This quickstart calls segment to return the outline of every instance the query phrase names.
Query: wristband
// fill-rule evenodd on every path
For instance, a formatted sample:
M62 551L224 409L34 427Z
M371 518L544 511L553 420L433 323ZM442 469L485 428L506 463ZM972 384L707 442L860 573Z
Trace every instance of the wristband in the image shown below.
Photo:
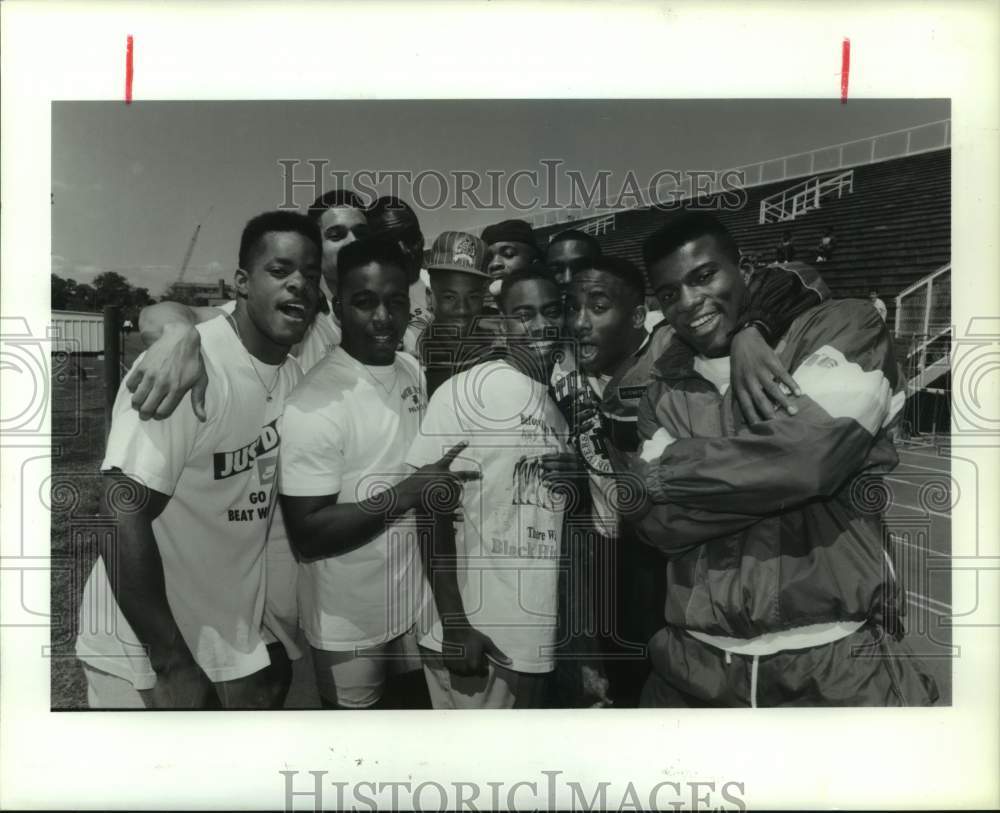
M770 343L770 330L765 322L756 318L750 318L740 323L730 334L731 338L743 330L752 327L756 328L759 331L766 342Z

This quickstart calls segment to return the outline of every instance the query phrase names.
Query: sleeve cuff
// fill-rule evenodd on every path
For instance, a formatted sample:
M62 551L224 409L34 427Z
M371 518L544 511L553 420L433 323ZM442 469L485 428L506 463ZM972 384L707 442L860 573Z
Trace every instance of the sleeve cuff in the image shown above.
M317 485L315 481L300 484L292 483L283 480L280 482L279 493L289 497L314 497L334 495L340 493L342 488L342 481L338 481L327 483Z
M766 314L761 311L750 311L745 314L735 329L731 332L730 337L732 337L746 328L753 327L757 328L767 343L771 344L774 337L774 333Z
M108 474L115 473L120 474L133 480L146 488L168 496L172 497L175 489L175 483L155 473L148 472L133 466L115 464L115 461L105 460L102 464L100 470L102 474Z
M646 475L644 479L648 494L651 501L655 503L666 503L667 499L659 467L653 466Z

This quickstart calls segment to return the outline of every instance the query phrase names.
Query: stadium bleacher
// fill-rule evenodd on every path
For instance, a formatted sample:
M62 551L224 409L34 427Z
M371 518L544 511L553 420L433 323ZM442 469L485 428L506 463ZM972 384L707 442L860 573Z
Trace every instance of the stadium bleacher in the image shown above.
M722 209L715 212L734 235L742 250L772 262L779 237L787 230L792 231L798 259L812 263L825 228L833 228L837 247L831 260L818 266L835 297L864 297L874 289L889 308L888 321L893 324L896 295L950 260L951 148L945 148L854 167L853 192L823 199L820 207L789 221L759 224L760 201L800 183L803 177L747 188L748 202L739 210ZM651 207L617 212L613 228L596 237L605 252L641 263L641 242L668 219L672 213ZM535 231L539 244L546 245L550 237L562 230L581 226L583 222L547 226ZM699 206L709 205L717 196L699 200Z

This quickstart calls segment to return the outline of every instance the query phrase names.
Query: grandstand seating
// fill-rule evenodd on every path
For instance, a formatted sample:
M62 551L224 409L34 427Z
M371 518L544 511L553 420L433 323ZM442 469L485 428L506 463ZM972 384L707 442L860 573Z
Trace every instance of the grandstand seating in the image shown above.
M854 167L854 193L823 200L822 206L791 221L758 225L760 200L801 182L799 178L747 188L748 200L741 209L716 211L745 253L752 253L770 261L782 232L791 230L796 248L796 259L812 262L825 228L832 228L836 238L836 249L831 261L817 265L835 297L864 297L874 288L889 308L888 322L893 325L895 298L903 289L950 261L951 149L943 149ZM625 257L641 264L641 245L644 239L668 219L672 213L652 208L643 208L616 213L614 228L596 237L606 253ZM553 234L582 224L565 223L536 230L540 245L545 245Z

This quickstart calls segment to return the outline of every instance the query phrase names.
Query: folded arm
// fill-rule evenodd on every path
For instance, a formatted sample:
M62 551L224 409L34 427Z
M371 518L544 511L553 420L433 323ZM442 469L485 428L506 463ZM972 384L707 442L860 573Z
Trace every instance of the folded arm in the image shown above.
M792 508L812 499L831 496L862 467L875 438L864 426L850 418L833 418L806 395L798 400L798 415L780 416L744 429L735 436L720 438L686 438L677 440L643 474L652 502L681 504L691 508L731 511L735 508L741 513L758 517ZM887 397L883 409L889 409Z
M826 312L805 328L810 334L809 347L800 347L788 357L799 362L794 374L803 396L797 399L797 415L780 414L773 419L742 428L733 437L691 437L683 425L686 396L665 385L653 386L640 406L639 426L646 452L630 460L630 470L644 485L653 516L644 520L650 528L675 526L686 515L689 531L702 525L698 516L690 513L696 509L718 514L720 529L738 530L742 518L761 517L836 493L848 479L869 464L873 445L902 404L902 387L887 330L872 310L845 301L828 303ZM658 449L651 441L665 438Z

